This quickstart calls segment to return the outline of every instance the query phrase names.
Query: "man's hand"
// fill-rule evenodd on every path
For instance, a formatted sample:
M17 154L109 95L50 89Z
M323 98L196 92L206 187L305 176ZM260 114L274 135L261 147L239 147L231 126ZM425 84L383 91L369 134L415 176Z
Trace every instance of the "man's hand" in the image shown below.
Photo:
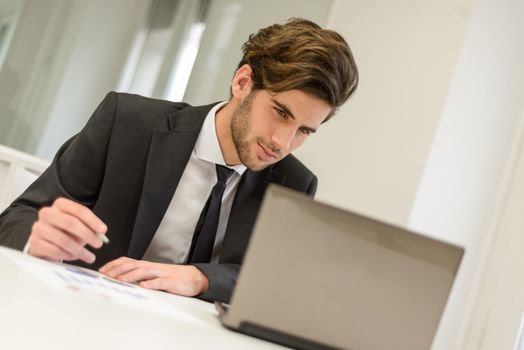
M39 210L38 215L38 220L33 224L28 243L30 244L29 254L33 256L55 261L65 260L67 261L79 259L87 263L93 263L96 256L85 248L86 243L95 248L100 248L103 242L96 234L106 234L107 227L89 208L65 198L59 198L49 207L45 207Z
M155 263L141 260L136 260L126 257L122 257L108 263L99 269L100 272L110 277L126 282L138 282L141 287L149 289L162 290L175 294L186 296L195 296L207 291L209 282L207 278L196 266Z

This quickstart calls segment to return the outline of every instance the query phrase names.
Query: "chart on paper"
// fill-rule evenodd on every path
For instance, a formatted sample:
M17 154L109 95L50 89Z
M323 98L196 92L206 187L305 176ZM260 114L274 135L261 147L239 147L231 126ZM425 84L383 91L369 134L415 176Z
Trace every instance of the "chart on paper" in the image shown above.
M154 293L136 285L115 280L95 271L67 264L51 262L35 258L12 251L2 249L0 252L6 257L31 276L61 293L71 293L81 297L93 300L100 299L107 302L134 308L140 308L152 312L160 313L176 319L184 319L184 321L197 321L194 317L174 307Z

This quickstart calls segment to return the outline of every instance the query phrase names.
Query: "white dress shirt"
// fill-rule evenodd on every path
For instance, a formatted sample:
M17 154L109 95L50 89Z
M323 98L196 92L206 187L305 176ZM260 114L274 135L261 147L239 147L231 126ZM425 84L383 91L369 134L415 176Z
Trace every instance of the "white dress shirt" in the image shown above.
M204 206L217 180L215 164L226 165L218 140L215 125L216 112L228 102L223 102L213 107L207 115L190 158L167 210L151 242L144 255L143 260L166 263L172 263L181 264L186 262L188 256L195 227ZM211 261L217 263L219 258L232 203L242 175L247 168L243 165L228 167L235 170L232 176L228 179L222 202L220 216Z

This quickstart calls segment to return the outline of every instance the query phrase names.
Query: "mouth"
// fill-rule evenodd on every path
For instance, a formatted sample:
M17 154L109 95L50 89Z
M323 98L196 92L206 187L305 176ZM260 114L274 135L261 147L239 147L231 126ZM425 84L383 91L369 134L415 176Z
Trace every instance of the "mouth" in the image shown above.
M257 154L260 159L266 161L273 161L277 159L278 159L278 155L274 152L270 150L270 149L259 142L257 142L258 145L257 150Z

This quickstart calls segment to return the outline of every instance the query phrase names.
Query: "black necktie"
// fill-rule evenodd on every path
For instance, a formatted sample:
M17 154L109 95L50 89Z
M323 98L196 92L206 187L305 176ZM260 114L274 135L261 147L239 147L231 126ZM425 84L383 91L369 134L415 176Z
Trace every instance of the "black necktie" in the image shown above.
M211 257L217 230L220 213L223 194L226 187L226 182L233 173L235 171L224 166L216 164L217 182L213 188L209 197L202 211L196 226L193 237L189 255L188 262L195 263L205 263L210 262Z

